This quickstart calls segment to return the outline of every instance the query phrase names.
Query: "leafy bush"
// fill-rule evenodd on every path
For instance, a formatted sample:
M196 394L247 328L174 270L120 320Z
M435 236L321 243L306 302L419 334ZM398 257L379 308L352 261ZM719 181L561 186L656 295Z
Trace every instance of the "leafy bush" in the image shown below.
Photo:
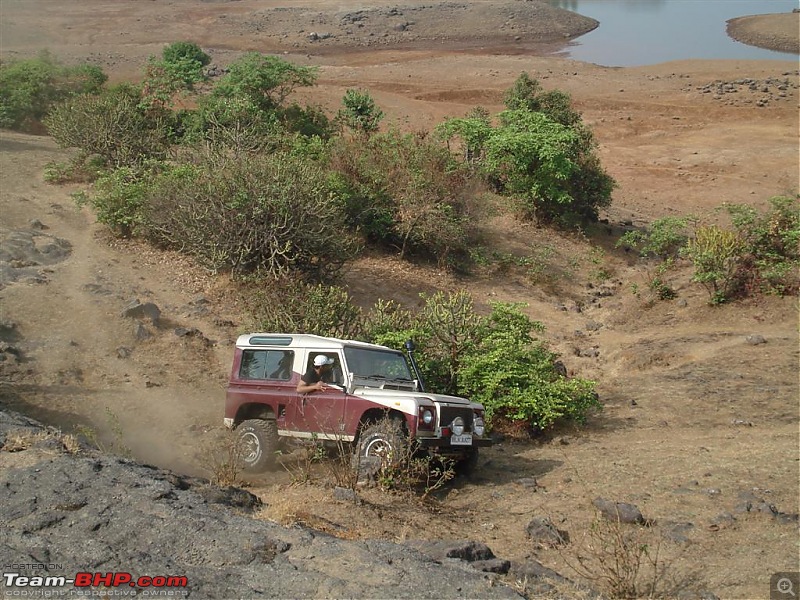
M534 339L531 333L543 331L543 326L521 313L518 305L495 303L490 317L483 319L476 343L462 359L459 374L460 392L485 405L488 417L499 416L515 421L523 421L535 431L545 430L561 419L583 422L591 409L601 407L592 381L577 378L569 379L560 374L555 365L557 355L548 350L543 342Z
M223 97L211 96L201 99L198 109L186 115L184 122L184 142L191 144L201 142L215 152L246 152L273 151L277 149L278 141L283 131L276 114L262 111L250 97Z
M332 278L345 261L352 257L356 248L344 224L344 215L339 201L329 188L326 173L309 160L279 153L261 157L239 156L233 159L223 157L169 170L155 177L147 195L147 237L158 245L180 249L197 257L211 269L248 273L255 272L276 278L292 273L298 273L316 280Z
M411 255L435 260L440 264L462 261L468 254L471 231L469 225L471 207L468 202L470 187L469 173L456 165L446 150L426 138L392 131L361 140L338 138L331 150L331 168L338 174L334 181L345 202L345 208L350 226L359 231L368 242L380 247L397 251L402 258Z
M181 41L170 44L162 50L162 63L172 75L181 81L190 88L195 84L203 80L202 68L211 62L211 58L195 43L186 41Z
M684 255L693 263L695 271L692 280L701 283L709 293L712 303L721 303L731 296L737 285L736 276L741 258L742 246L741 241L734 231L722 229L716 226L699 227L694 238L689 240L683 250Z
M649 229L628 231L617 240L616 247L627 247L637 250L642 258L657 260L654 267L648 268L646 277L648 286L658 300L668 300L675 297L676 293L666 276L675 265L676 260L681 256L682 251L689 239L688 226L697 220L691 216L684 217L666 217L658 219L651 224Z
M506 99L507 110L497 115L498 125L494 127L485 114L474 112L466 118L449 120L438 127L438 133L448 141L460 139L464 146L466 161L479 165L485 177L499 192L520 199L523 217L543 222L552 222L568 226L597 218L599 209L609 204L615 182L602 168L595 152L596 144L590 129L583 124L579 113L572 109L569 95L561 91L542 92L539 83L523 73L508 93Z
M31 130L40 122L54 104L75 95L97 93L108 78L99 67L86 64L69 67L61 65L49 52L42 52L39 56L33 59L5 62L0 63L0 127L14 129Z
M729 205L725 207L731 216L734 227L742 243L741 259L737 276L741 283L743 292L761 292L783 294L797 294L800 288L800 204L797 197L779 196L770 199L770 209L762 214L753 208L745 205Z
M316 81L317 71L314 67L296 66L279 57L250 52L229 66L229 72L215 87L212 93L215 97L234 98L248 98L261 110L269 112L284 106L286 99L296 88L311 86Z
M363 313L355 304L347 291L340 287L317 284L311 284L288 278L266 284L258 278L243 280L240 290L241 298L254 321L254 328L263 331L288 332L299 331L312 334L350 339L357 339L363 336Z
M654 256L663 260L674 259L679 256L681 249L689 239L688 226L697 219L688 215L686 217L666 217L658 219L651 224L649 230L631 230L622 235L616 244L616 248L626 246L639 251L642 257Z
M93 208L99 222L106 224L117 235L124 237L130 237L141 233L145 222L146 202L150 176L146 170L136 169L128 167L120 167L99 178L95 183L93 192L91 196L84 193L77 194L76 199L79 205L88 204Z
M338 114L338 119L345 125L356 132L365 135L369 135L377 131L380 123L384 115L382 110L376 105L374 100L367 90L348 89L345 94L342 100L343 107Z
M82 95L73 97L54 107L43 121L47 130L60 146L78 148L84 157L94 155L103 159L111 167L138 166L152 159L164 159L169 145L169 115L161 111L150 111L146 113L139 105L140 95L137 89L127 84L103 91L97 95Z

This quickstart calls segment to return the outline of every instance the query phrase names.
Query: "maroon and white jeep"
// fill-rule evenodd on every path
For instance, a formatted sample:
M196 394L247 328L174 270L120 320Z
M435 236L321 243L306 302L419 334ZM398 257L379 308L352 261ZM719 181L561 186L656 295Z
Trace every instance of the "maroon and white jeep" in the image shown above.
M230 379L227 389L224 424L238 432L243 449L244 470L255 473L267 470L275 461L281 438L295 438L353 444L357 457L383 457L397 445L413 442L419 451L451 458L461 472L468 472L477 465L478 447L492 445L485 433L483 406L463 398L425 392L412 352L413 344L407 343L412 371L403 352L368 343L302 334L253 333L238 336ZM322 390L303 394L296 391L301 376L309 370L318 354L333 360L329 384Z

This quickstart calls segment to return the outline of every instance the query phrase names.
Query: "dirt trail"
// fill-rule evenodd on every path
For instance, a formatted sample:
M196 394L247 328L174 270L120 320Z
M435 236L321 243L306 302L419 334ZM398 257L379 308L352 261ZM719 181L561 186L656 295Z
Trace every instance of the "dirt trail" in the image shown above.
M291 61L321 66L319 85L301 96L334 110L348 87L368 87L392 123L406 129L427 130L447 116L460 116L477 104L500 111L503 93L523 70L540 79L545 88L569 91L597 138L602 162L619 183L604 227L587 236L557 234L497 216L487 226L487 248L531 259L528 269L488 269L466 278L377 256L354 263L345 280L364 307L383 296L415 304L418 292L467 287L481 306L493 300L529 303L528 314L546 324L546 335L574 375L595 378L605 409L581 429L560 430L547 439L501 443L482 455L479 476L444 490L433 510L367 491L361 507L335 500L321 470L313 471L311 485L298 485L290 469L251 483L267 505L261 517L282 522L310 524L345 537L393 539L466 537L487 542L499 557L515 560L536 559L571 576L562 552L534 547L524 527L535 516L548 515L574 538L570 551L577 551L595 515L590 502L597 496L635 503L656 523L676 572L687 574L702 566L697 585L725 598L765 597L771 572L797 569L797 524L763 512L738 510L748 493L789 514L798 512L798 343L796 299L767 298L713 309L686 269L675 273L676 301L646 302L646 269L633 257L613 245L622 228L645 225L657 217L693 213L717 220L722 202L744 202L763 207L770 196L798 192L798 74L793 61L684 61L631 69L611 69L549 57L481 48L457 51L451 44L432 43L409 51L395 47L358 54L358 46L322 53L320 44L288 49ZM225 302L225 280L200 271L175 254L161 254L136 244L111 241L87 210L77 209L69 194L81 188L52 186L42 181L46 163L67 157L50 139L0 132L0 252L16 240L30 240L41 251L66 239L71 252L57 263L26 266L25 259L2 271L0 402L69 431L76 425L93 429L104 447L130 451L138 460L204 475L203 445L219 431L233 339L249 327L237 307ZM267 49L281 40L251 28L254 11L273 7L255 2L172 2L170 10L194 10L186 29L159 31L155 22L170 20L139 2L113 6L94 0L45 17L32 2L3 0L3 52L31 52L43 38L58 41L51 48L77 59L93 56L119 79L135 74L147 56L180 33L205 32L215 61L224 64L245 48ZM161 327L120 315L134 297L161 307ZM84 22L81 11L102 5L109 11ZM144 326L151 337L137 340L136 325ZM334 10L328 1L313 6Z

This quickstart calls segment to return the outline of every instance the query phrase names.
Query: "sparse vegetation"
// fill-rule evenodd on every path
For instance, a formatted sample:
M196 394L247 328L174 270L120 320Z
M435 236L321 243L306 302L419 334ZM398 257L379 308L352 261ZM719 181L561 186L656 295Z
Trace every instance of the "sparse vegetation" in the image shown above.
M660 534L657 530L639 524L629 524L603 518L598 512L587 531L567 550L561 550L561 554L569 566L581 577L609 598L619 599L642 598L671 598L683 588L684 582L676 582L675 578L678 574L672 571L670 563L663 555Z
M223 430L214 434L210 441L205 444L201 453L202 466L209 474L209 478L212 484L220 486L232 486L239 485L242 466L243 449L238 437L233 431Z

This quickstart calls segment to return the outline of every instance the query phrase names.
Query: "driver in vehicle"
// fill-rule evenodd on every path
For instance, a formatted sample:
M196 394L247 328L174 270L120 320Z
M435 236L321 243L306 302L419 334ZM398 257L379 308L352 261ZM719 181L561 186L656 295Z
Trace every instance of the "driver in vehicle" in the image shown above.
M313 364L301 378L296 388L298 393L306 393L325 390L326 384L333 382L333 375L332 366L334 363L334 359L322 354L318 354L314 359Z

